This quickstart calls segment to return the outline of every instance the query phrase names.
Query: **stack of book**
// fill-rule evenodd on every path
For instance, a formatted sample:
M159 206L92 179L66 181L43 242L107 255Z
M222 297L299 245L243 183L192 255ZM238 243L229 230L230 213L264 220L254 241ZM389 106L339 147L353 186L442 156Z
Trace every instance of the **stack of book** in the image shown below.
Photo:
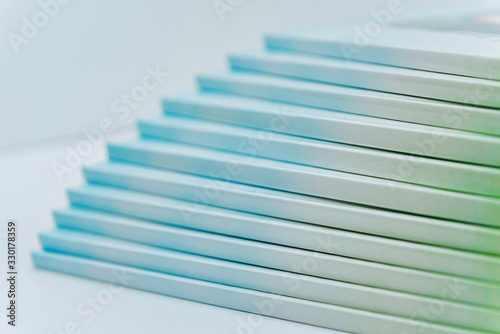
M384 27L379 36L362 35L364 26L311 29L268 35L266 52L230 55L230 71L198 76L199 92L163 100L164 115L139 122L141 139L109 146L110 161L84 170L88 185L69 191L71 208L54 212L58 229L40 235L44 251L32 254L37 267L186 299L353 333L500 333L500 50L499 17L488 14L465 19L399 23ZM125 273L130 279L122 283L117 277Z

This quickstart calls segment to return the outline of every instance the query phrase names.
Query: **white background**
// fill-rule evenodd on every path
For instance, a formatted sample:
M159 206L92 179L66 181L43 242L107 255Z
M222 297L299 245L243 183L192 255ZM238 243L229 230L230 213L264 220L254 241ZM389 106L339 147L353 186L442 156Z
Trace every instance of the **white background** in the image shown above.
M220 21L211 0L173 1L73 0L59 11L40 32L15 54L8 40L9 32L20 33L23 17L29 18L40 9L37 1L3 0L0 4L0 219L2 228L8 219L15 219L20 226L19 245L19 292L18 327L6 329L8 333L60 333L70 320L81 324L82 333L237 333L238 319L243 313L128 289L122 292L90 323L85 323L76 314L77 305L98 293L104 284L34 269L29 252L40 248L36 233L53 228L51 210L66 206L65 188L83 183L79 169L66 175L60 183L51 168L52 161L64 161L66 147L83 139L82 130L96 128L103 117L112 117L111 102L140 83L146 72L146 67L159 65L171 75L139 105L126 120L114 122L117 128L108 138L128 138L135 135L131 125L136 118L160 113L158 98L195 89L193 77L198 72L224 68L227 51L261 48L263 32L291 26L325 23L336 23L349 20L370 20L370 10L380 10L387 6L388 1L279 0L244 0ZM252 333L332 333L323 329L268 318L261 327L253 329ZM403 1L405 14L428 8L445 7L460 1ZM83 164L91 164L105 159L104 144L99 144L85 160ZM6 286L2 278L0 285L0 310L4 310ZM0 311L0 333L6 328L4 311ZM0 253L0 278L5 259L3 248Z

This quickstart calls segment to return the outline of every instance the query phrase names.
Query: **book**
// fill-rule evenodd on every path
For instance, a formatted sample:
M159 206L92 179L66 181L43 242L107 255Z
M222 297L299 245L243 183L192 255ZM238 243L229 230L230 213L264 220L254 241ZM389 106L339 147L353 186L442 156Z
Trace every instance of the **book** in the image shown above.
M500 32L498 20L500 10L497 5L482 9L476 8L471 11L459 15L452 11L447 14L433 16L393 19L396 11L401 11L401 7L373 12L369 20L352 24L293 29L267 35L266 42L268 47L325 55L351 60L363 61L413 69L495 80L500 80L500 63L498 59Z
M455 303L450 300L442 300L378 289L348 283L281 271L165 249L158 248L72 230L59 229L39 235L44 251L66 254L168 274L253 290L361 310L407 318L416 310L427 308L430 304L441 303L444 310L429 322L480 330L491 331L500 330L500 310L496 310L474 306ZM427 321L421 316L412 319Z

